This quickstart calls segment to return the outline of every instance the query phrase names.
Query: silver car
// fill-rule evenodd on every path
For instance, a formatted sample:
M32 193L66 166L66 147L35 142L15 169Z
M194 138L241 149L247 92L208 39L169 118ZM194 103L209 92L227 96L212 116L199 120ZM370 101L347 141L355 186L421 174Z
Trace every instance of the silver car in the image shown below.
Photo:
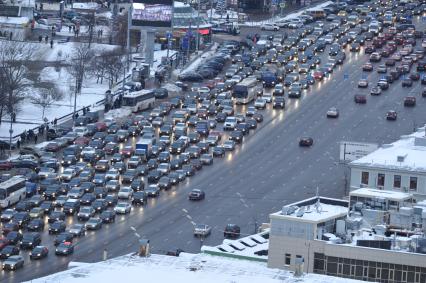
M210 234L212 229L209 225L205 224L196 224L194 227L194 236L205 237L206 237Z

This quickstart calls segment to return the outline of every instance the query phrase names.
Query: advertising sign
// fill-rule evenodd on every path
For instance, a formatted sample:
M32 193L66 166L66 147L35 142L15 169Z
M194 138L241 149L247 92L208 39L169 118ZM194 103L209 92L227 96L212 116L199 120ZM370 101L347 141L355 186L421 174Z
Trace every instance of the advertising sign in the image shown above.
M374 151L378 148L378 144L371 143L351 142L343 141L341 142L340 143L340 161L344 161L343 162L356 160L360 158L365 156Z
M132 8L132 25L135 26L165 27L171 27L172 23L173 7L173 0L134 0Z

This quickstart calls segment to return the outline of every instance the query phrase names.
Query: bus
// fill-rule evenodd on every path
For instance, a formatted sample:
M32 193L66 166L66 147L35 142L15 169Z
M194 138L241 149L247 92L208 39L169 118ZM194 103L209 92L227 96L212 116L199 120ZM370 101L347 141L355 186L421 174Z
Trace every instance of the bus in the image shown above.
M249 103L254 100L257 94L257 81L256 77L252 76L250 76L234 86L232 95L235 100L236 104L245 104Z
M150 90L143 89L143 90L133 92L129 92L123 95L123 100L122 105L124 109L130 109L132 112L136 112L148 109L154 106L155 100L154 90L150 89Z
M26 179L22 176L14 176L8 180L0 183L0 208L6 208L13 204L18 202L26 197Z

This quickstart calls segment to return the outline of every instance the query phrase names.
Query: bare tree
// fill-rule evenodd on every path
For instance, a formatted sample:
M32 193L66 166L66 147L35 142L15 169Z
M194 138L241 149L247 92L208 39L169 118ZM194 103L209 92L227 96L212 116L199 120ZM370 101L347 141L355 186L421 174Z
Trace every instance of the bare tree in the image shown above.
M114 50L112 51L103 51L100 56L97 56L94 61L96 62L93 65L92 73L98 76L98 82L100 77L102 83L105 78L108 82L110 90L118 80L122 74L124 70L125 66L123 54L120 50Z
M51 89L42 88L37 92L35 93L33 97L31 97L31 102L36 105L42 108L42 119L44 119L45 115L45 110L51 107L53 103L59 100L63 97L62 93L58 92L54 89L50 88Z
M19 109L19 105L25 97L25 91L29 85L25 80L28 73L28 69L26 65L33 57L35 54L35 46L32 44L15 41L0 41L0 90L2 94L0 96L0 124L3 112L6 110L8 114L16 113Z
M74 48L73 52L69 59L68 66L68 70L74 79L75 86L74 99L74 118L76 113L76 105L77 95L81 93L82 85L84 80L88 75L92 63L93 53L90 49L88 44L82 44L75 48Z

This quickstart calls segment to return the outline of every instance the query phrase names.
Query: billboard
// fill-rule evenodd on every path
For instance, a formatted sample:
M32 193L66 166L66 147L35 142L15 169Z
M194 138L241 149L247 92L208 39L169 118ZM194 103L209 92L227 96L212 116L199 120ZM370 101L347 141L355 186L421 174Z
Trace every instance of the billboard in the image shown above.
M132 25L135 26L165 27L171 27L172 23L173 7L173 0L134 0L132 7Z
M340 142L340 161L352 161L360 158L365 156L374 151L378 148L378 145L373 143L369 143L351 142L344 141Z

